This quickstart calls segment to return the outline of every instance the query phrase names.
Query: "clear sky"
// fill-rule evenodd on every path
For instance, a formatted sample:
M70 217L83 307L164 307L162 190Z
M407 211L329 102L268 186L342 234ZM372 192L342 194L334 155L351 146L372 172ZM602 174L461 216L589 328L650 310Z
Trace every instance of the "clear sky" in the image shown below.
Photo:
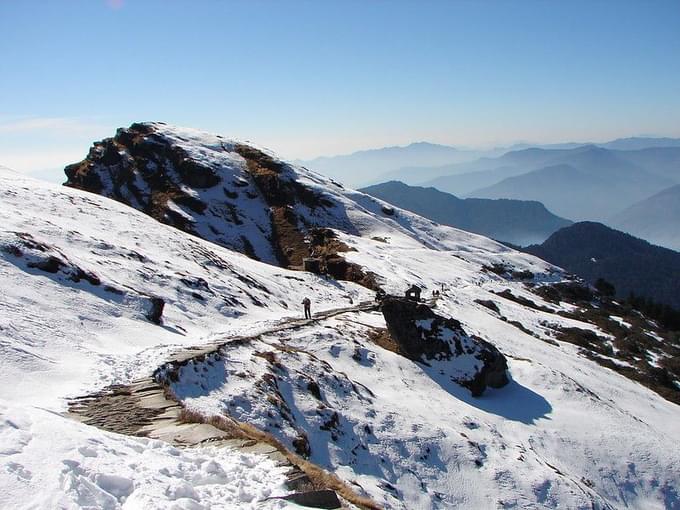
M25 172L59 167L84 157L92 140L112 135L115 128L142 120L157 120L204 129L266 145L288 158L305 158L423 140L460 146L489 146L515 142L598 141L639 134L680 136L680 0L548 1L380 1L52 0L0 0L0 163Z

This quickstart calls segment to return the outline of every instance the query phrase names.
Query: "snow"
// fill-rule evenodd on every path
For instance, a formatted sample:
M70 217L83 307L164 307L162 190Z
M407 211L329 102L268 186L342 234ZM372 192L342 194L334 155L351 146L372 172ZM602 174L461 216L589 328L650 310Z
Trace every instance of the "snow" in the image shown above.
M159 441L109 434L41 409L0 403L0 452L1 466L0 479L3 489L0 493L0 508L120 509L131 510L199 509L218 508L242 509L283 508L287 506L280 500L266 500L270 497L286 494L284 469L268 459L223 448L178 449Z
M349 317L342 316L294 333L266 335L255 343L224 350L219 363L185 367L173 389L190 408L214 415L223 411L277 435L289 446L302 434L309 439L313 460L359 485L386 508L489 508L500 503L528 508L557 507L598 507L665 508L659 501L666 496L669 508L676 504L679 454L669 446L678 440L677 427L665 421L676 415L677 409L649 391L582 358L569 348L555 347L530 338L509 358L511 384L503 389L489 390L478 400L438 373L439 367L429 369L367 342L364 324L380 324L380 315L364 313ZM266 360L252 353L273 351L281 368L271 368ZM311 379L320 385L321 401L311 394L307 385ZM496 343L508 353L511 347L497 334ZM502 333L517 337L514 327ZM332 424L333 412L338 414L337 426ZM274 384L264 374L274 375Z
M371 342L371 330L386 327L381 313L351 312L275 333L267 331L282 320L301 316L300 301L309 295L316 313L371 299L372 293L356 285L268 265L159 223L126 206L98 196L29 179L0 169L0 282L0 354L4 364L0 376L0 508L280 508L283 502L263 498L284 493L282 472L265 457L216 448L177 449L161 442L101 432L60 415L68 398L151 374L174 350L236 336L263 333L258 339L223 350L220 357L185 366L174 390L187 406L208 414L224 412L271 432L289 446L304 433L309 443L312 460L358 486L387 508L680 508L679 408L651 391L581 356L575 346L552 340L555 326L591 329L606 337L596 326L524 306L494 294L505 289L556 311L573 311L572 305L547 303L528 291L524 283L481 270L483 265L502 264L534 273L534 284L563 279L560 269L483 237L440 225L397 208L386 215L384 202L345 188L303 168L289 167L296 178L336 205L314 212L298 204L296 212L314 224L336 228L340 240L355 250L342 255L376 274L387 292L400 294L411 284L444 291L434 311L460 321L466 332L493 343L508 359L511 384L477 398L440 373L441 366L424 367ZM173 210L192 219L200 235L219 230L218 243L235 246L245 234L261 261L273 263L266 203L240 192L231 203L243 224L226 226L173 203ZM225 149L235 142L193 130L159 125L159 129L191 155L241 185L253 186L240 156ZM147 319L151 296L165 300L162 325ZM53 274L32 266L52 254L66 264ZM213 208L225 203L222 190L202 190L199 197ZM79 269L100 279L99 285L75 277ZM500 315L477 304L475 300L494 300ZM274 352L279 368L260 353ZM509 323L517 320L530 334ZM320 398L309 387L317 382Z
M319 310L347 305L349 298L359 301L370 294L357 285L337 283L259 263L163 225L121 204L76 190L58 187L2 170L0 177L0 218L5 229L0 233L0 277L3 292L0 301L0 354L3 360L0 383L3 423L0 480L4 508L44 507L40 500L65 508L206 508L219 503L234 508L254 507L266 491L280 491L281 472L273 469L267 458L224 452L213 459L225 474L212 483L202 470L206 455L213 457L215 452L174 449L157 443L106 434L61 417L67 399L116 383L124 383L149 374L175 349L246 331L256 331L283 317L299 317L298 304L304 295L314 290ZM39 249L28 249L16 234L26 233L73 266L96 274L102 284L70 280L70 268L51 273L28 266ZM144 317L146 295L160 296L166 301L162 325L155 325ZM91 441L97 443L98 460L77 449ZM135 481L135 490L126 497L130 487L121 479L108 477L111 473ZM25 257L13 256L10 247L20 247ZM32 447L16 450L12 444L25 444ZM106 286L120 290L121 294L106 290ZM167 475L156 472L167 465Z
M631 324L623 320L623 318L615 316L610 316L610 319L627 328L629 329L633 326Z

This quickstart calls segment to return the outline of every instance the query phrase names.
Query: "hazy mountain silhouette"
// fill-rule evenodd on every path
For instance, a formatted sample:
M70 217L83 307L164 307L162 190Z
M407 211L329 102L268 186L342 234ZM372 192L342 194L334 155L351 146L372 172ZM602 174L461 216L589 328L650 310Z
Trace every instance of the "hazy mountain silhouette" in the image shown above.
M479 153L460 150L454 147L423 142L419 142L404 146L397 146L358 151L350 154L327 157L320 157L310 160L301 160L295 162L350 186L364 185L374 182L375 176L409 165L435 166L474 159L479 157Z
M608 223L617 228L656 244L680 251L680 185L675 185L660 192L631 206L612 217Z
M680 182L680 148L655 148L627 151L604 149L593 144L570 149L551 150L536 148L510 152L498 158L483 158L477 161L444 167L429 172L440 173L440 177L420 183L436 187L441 190L460 195L472 194L480 189L492 186L507 178L524 174L549 166L565 164L591 172L596 172L601 168L605 170L622 167L630 169L635 168L656 175L670 179L669 184ZM421 169L424 176L428 170Z
M601 147L620 150L636 150L648 148L657 148L680 147L680 139L663 137L630 137L626 138L621 138L606 143L598 144Z
M409 184L432 185L442 190L460 195L495 183L507 177L517 175L549 165L554 157L585 146L597 146L610 149L623 149L627 152L632 149L659 148L680 148L680 139L639 137L615 140L600 144L593 144L570 142L539 145L535 144L519 143L511 146L479 150L462 149L452 146L421 142L405 145L364 150L344 155L319 157L311 160L298 160L297 163L351 186L362 186L395 180ZM488 176L466 176L449 183L433 181L443 176L459 175L482 171L494 171ZM646 161L631 160L631 162L645 167L650 154L638 156ZM507 167L504 172L498 170L503 167Z
M393 181L363 188L361 191L426 217L434 221L518 245L523 245L541 242L558 229L572 223L568 220L555 216L540 203L532 201L472 199L461 199L433 188L413 187L400 182Z
M481 158L472 162L440 167L441 172L439 177L421 184L433 186L440 190L459 195L465 195L478 189L490 186L512 176L520 175L547 165L556 158L569 153L568 149L557 149L549 150L538 148L529 148L508 152L497 158Z
M614 284L618 297L627 297L631 292L680 309L680 253L654 245L625 233L610 228L600 223L588 222L580 222L559 230L550 236L543 244L530 246L524 250L580 276L593 283L600 277Z
M663 189L672 185L675 181L667 177L650 172L620 156L621 152L613 151L593 146L587 146L568 151L544 151L532 160L551 164L519 175L506 178L495 184L470 192L469 196L484 198L508 198L540 201L557 214L577 220L605 220L622 209ZM546 160L546 152L554 154Z

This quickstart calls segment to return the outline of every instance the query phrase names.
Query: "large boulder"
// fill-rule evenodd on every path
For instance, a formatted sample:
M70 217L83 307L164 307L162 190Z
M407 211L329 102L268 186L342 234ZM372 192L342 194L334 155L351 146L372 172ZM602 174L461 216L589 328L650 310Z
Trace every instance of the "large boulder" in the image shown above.
M474 397L481 395L487 386L498 388L508 384L506 359L494 345L480 338L468 335L457 320L440 316L434 313L427 305L402 298L389 296L383 301L381 307L387 326L388 332L397 345L400 353L410 359L431 366L436 366L440 373L448 374L451 380L469 389Z

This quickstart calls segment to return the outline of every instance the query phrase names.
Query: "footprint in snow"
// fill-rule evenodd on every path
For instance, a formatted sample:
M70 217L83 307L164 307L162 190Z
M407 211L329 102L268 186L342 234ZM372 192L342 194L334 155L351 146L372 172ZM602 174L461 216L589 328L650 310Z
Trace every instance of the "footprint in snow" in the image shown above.
M11 462L7 464L6 469L9 473L14 473L19 480L28 481L32 479L32 475L31 471L26 469L23 465L15 462Z

